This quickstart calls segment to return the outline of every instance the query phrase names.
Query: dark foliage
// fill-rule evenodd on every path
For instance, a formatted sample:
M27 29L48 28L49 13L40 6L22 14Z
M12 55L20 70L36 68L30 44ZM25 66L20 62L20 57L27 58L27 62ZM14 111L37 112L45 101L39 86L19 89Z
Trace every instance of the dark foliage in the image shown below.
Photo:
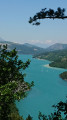
M33 82L30 84L25 82L24 79L24 75L21 71L22 68L22 71L27 68L30 63L30 60L26 61L25 63L22 61L18 59L17 51L14 48L13 50L9 52L7 49L7 45L2 45L4 46L0 46L0 120L13 120L12 117L12 115L15 116L15 120L23 120L21 119L23 118L19 116L19 113L17 117L16 113L12 114L11 112L11 108L10 105L13 104L14 104L15 100L20 100L20 99L25 97L26 95L26 91L30 89L34 83ZM11 114L11 119L10 117ZM18 117L18 119L16 118Z
M52 20L57 19L63 19L67 18L67 16L65 14L65 9L63 8L62 10L59 6L55 12L53 9L46 10L48 9L46 8L42 9L41 11L37 13L32 17L30 17L29 21L30 25L32 23L34 25L40 25L40 19L47 19L45 18L54 19ZM38 22L38 20L39 20L39 21Z
M67 71L62 73L61 72L60 76L62 79L67 80Z

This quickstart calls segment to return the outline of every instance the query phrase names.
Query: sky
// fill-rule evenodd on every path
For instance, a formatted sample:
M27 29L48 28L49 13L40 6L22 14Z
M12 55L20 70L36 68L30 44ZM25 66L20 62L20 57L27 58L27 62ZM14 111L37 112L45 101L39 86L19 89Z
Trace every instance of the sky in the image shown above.
M51 45L55 43L62 43L67 44L67 19L65 20L52 20L48 19L41 20L41 25L37 26L34 26L28 23L29 19L29 17L33 17L36 13L40 11L41 9L46 8L48 9L51 8L56 10L57 8L58 7L65 8L66 10L65 14L67 15L67 4L67 0L0 0L0 37L4 39L5 40L19 43L23 44L24 43L28 43L40 46L41 47L46 47Z

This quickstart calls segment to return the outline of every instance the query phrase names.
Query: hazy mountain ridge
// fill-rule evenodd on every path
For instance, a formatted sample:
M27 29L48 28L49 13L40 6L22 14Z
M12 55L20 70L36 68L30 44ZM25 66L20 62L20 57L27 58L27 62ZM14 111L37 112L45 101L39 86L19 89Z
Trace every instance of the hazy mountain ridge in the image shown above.
M67 49L67 44L56 43L50 46L45 50L50 51L60 50Z
M3 44L1 45L6 44L8 45L8 50L12 50L12 49L16 48L16 50L17 50L19 54L31 54L31 55L43 53L50 51L61 50L67 49L67 44L63 44L59 43L54 44L45 49L46 48L42 48L28 43L22 44L12 42L8 41L3 40L5 39L0 38L0 44Z
M41 53L45 51L45 49L38 47L34 45L28 44L29 43L22 44L11 42L3 40L0 38L0 44L5 45L3 44L7 44L8 48L8 50L12 50L12 49L16 48L16 50L17 50L19 54L33 54L31 55L36 54L37 54Z

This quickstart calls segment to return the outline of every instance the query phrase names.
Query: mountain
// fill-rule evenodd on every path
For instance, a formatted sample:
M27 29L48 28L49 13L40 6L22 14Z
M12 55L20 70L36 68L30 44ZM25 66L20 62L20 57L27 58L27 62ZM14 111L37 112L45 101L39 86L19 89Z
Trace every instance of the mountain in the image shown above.
M67 44L55 43L57 44L54 44L50 46L45 50L50 51L60 50L67 49Z
M6 41L0 38L0 44L4 45L7 44L8 48L8 50L12 50L12 49L16 48L16 50L17 50L19 54L29 54L33 55L34 54L38 54L46 51L45 50L45 49L38 47L34 45L28 44L29 43L21 44L12 42Z
M27 43L23 44L16 43L8 41L5 40L0 37L0 44L4 45L5 44L9 45L8 46L8 50L12 50L12 49L16 48L16 50L17 50L19 54L27 54L36 55L41 53L50 52L48 51L62 50L67 49L67 44L63 44L59 43L54 44L47 48L43 48L30 44Z

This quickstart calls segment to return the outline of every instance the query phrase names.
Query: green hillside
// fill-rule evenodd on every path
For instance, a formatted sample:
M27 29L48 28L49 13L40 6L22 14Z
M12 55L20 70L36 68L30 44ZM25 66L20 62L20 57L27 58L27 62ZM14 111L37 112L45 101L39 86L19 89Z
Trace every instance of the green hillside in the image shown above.
M36 57L34 58L45 59L51 61L51 64L50 62L49 66L54 67L67 69L67 50L61 50L59 51L47 52L33 57ZM67 71L62 73L61 72L60 76L62 79L66 79L67 81Z
M49 65L52 67L56 67L63 68L67 69L67 50L59 50L61 51L57 51L47 52L33 57L35 57L41 59L45 59L51 61L52 61Z

